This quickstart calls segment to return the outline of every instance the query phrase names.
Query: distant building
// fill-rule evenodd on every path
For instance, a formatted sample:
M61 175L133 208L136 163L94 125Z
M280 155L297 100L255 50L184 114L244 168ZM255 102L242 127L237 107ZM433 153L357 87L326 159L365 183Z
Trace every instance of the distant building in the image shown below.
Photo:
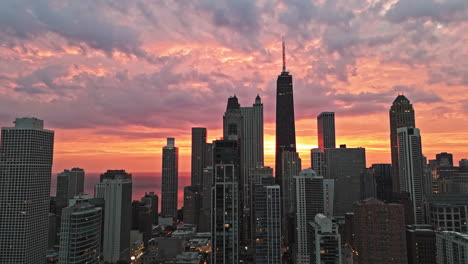
M338 264L342 264L341 249L341 236L338 230L338 225L329 218L322 214L316 214L314 221L308 222L309 253L310 251L310 263L317 263Z
M400 192L400 176L398 146L397 129L404 127L415 127L415 113L412 105L408 99L403 95L399 95L394 101L389 111L390 127L391 159L392 157L392 184L394 192Z
M64 172L57 174L57 184L56 193L57 205L60 209L64 207L68 206L68 200L79 194L84 192L84 181L85 173L83 169L77 168L73 168L70 170L64 170Z
M104 208L104 227L103 250L103 255L104 261L111 262L116 262L120 260L130 261L130 237L132 210L131 204L132 200L132 185L131 174L126 173L125 170L109 170L101 176L101 181L95 187L95 197L104 199L105 203Z
M438 166L441 167L453 167L454 165L453 160L453 156L451 153L443 152L442 153L436 154L436 161Z
M240 155L239 144L237 140L218 140L214 142L213 154L214 158L213 178L212 223L212 263L217 264L239 264L240 222L239 193Z
M437 260L437 264L468 264L468 235L460 233L449 231L443 231L436 234Z
M161 215L164 217L169 217L173 218L177 217L178 197L178 149L175 145L175 138L167 138L167 145L163 147L162 166L162 176L161 199Z
M324 151L325 148L334 148L336 147L335 136L335 113L333 112L321 112L317 117L317 121L318 143L318 148Z
M426 200L426 210L428 217L428 222L433 225L439 230L452 231L464 233L468 233L468 194L435 194L427 197Z
M375 174L372 168L366 168L361 174L360 185L361 183L360 190L360 194L361 200L372 197L376 198L376 183Z
M376 186L376 198L382 201L390 201L392 198L393 189L392 184L392 171L391 164L372 164L371 168L372 172L374 175Z
M153 223L152 212L152 207L151 203L146 204L140 201L132 201L132 230L137 230L142 233L143 242L146 243L152 238L152 232L153 228L152 227Z
M1 218L0 225L0 263L44 263L46 259L46 253L48 245L48 234L51 174L53 157L54 131L44 129L43 121L35 118L16 118L14 127L2 127L1 132L0 155L0 214Z
M402 205L398 204L387 204L374 198L368 199L355 203L355 210L353 221L355 238L354 242L357 258L359 264L392 263L407 263L404 209Z
M436 263L436 232L431 225L409 225L406 230L407 246L408 264L423 264Z
M346 148L346 145L341 145L340 148L330 149L325 149L326 171L326 176L323 178L330 179L334 179L335 191L333 215L343 217L347 213L353 211L353 204L360 199L360 184L361 173L366 169L366 163L365 148Z
M295 213L296 217L295 222L295 228L296 232L295 239L295 247L293 253L296 264L309 263L310 259L309 244L310 242L307 236L307 223L313 221L314 221L316 215L324 212L323 189L323 177L317 175L315 171L311 169L307 169L300 172L299 175L294 177L295 182L294 187L294 191L296 195L295 200Z
M191 158L191 186L203 186L203 170L206 156L205 154L206 150L207 136L207 128L195 127L192 130Z
M212 204L212 194L213 172L213 167L210 166L203 169L203 187L202 192L201 207L199 223L198 230L200 232L211 232L211 224L212 218L211 220Z
M439 176L437 180L438 193L468 193L468 170L464 171L460 168L451 168L449 174L447 170L443 171L439 171Z
M200 215L200 211L202 206L202 194L198 186L188 186L184 188L184 202L183 215L184 223L188 224L192 224L196 226L199 226Z
M398 160L400 192L404 192L409 193L413 208L414 216L414 220L416 224L424 224L423 203L425 184L425 180L424 165L422 151L421 138L419 129L410 127L397 128L398 148Z
M157 195L153 192L145 192L145 195L141 198L141 202L146 205L150 204L151 206L151 211L150 215L151 221L153 225L158 225L159 213L158 209L159 205L158 203L159 199Z
M89 195L79 195L69 200L69 206L62 210L62 219L60 236L59 259L59 263L75 264L88 263L99 263L99 259L101 247L101 235L102 209L94 206L88 202L91 199Z

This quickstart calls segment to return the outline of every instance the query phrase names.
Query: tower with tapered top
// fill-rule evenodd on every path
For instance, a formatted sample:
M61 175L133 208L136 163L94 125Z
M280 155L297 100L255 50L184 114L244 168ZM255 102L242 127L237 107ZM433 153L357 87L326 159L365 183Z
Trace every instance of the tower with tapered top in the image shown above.
M282 46L283 50L283 65L281 74L277 78L276 122L276 142L275 165L276 182L281 185L282 181L282 155L283 151L296 152L295 123L292 76L286 70L285 44L283 40Z

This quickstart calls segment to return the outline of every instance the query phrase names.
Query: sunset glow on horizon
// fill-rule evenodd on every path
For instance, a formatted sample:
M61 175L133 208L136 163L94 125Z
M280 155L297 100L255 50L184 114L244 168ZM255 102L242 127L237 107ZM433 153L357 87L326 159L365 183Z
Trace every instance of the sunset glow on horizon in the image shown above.
M104 172L108 169L124 169L128 172L160 172L162 149L168 137L174 137L179 148L179 172L190 172L191 127L207 127L209 142L222 137L222 119L229 96L237 95L242 106L251 106L257 93L261 96L264 107L265 131L265 165L274 167L276 79L281 70L281 37L286 41L287 70L293 75L297 144L304 169L310 166L310 149L317 146L316 116L322 111L335 111L337 145L366 148L367 167L375 163L390 163L390 136L388 111L397 94L404 94L413 104L416 115L416 125L421 131L424 156L434 160L436 152L454 153L454 162L468 157L468 8L466 1L427 1L404 0L395 1L369 0L292 1L286 9L282 0L262 1L150 1L144 0L111 2L86 0L81 1L26 0L0 3L0 43L0 127L11 126L16 117L33 116L44 120L45 128L55 130L54 173L78 166L89 172ZM423 13L417 5L426 5Z

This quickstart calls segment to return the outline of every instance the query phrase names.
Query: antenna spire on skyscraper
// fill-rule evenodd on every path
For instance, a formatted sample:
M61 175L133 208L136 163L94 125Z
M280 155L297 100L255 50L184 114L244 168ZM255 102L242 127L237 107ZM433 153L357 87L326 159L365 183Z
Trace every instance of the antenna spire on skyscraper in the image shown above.
M282 72L286 72L286 60L285 49L285 45L284 36L282 39L282 55L283 65Z

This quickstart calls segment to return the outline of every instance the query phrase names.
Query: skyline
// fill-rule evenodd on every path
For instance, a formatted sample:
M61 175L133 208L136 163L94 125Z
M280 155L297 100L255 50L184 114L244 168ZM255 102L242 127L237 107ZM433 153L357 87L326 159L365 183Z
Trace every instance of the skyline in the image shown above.
M236 94L242 106L250 106L258 93L262 98L265 115L265 166L274 167L275 79L281 71L281 35L285 38L287 46L287 69L294 77L294 85L297 145L305 168L309 166L309 150L317 145L316 116L323 111L335 111L337 145L346 144L350 147L366 147L368 166L374 163L390 163L390 152L388 111L395 97L403 92L414 105L417 127L421 129L423 152L430 160L439 152L453 152L455 162L468 156L467 122L468 116L467 46L468 26L468 4L462 0L444 1L360 1L333 0L324 2L292 1L286 5L284 1L193 1L189 3L169 1L157 4L142 0L114 4L104 1L56 2L47 0L0 3L0 33L0 126L7 128L16 117L34 116L45 121L47 126L56 132L53 174L66 168L81 167L88 172L104 172L108 169L125 169L130 172L160 172L162 148L167 137L175 137L180 148L180 172L190 172L190 127L207 127L209 142L222 136L222 116L227 98ZM183 4L186 16L182 19L177 14ZM194 108L200 114L192 115Z

